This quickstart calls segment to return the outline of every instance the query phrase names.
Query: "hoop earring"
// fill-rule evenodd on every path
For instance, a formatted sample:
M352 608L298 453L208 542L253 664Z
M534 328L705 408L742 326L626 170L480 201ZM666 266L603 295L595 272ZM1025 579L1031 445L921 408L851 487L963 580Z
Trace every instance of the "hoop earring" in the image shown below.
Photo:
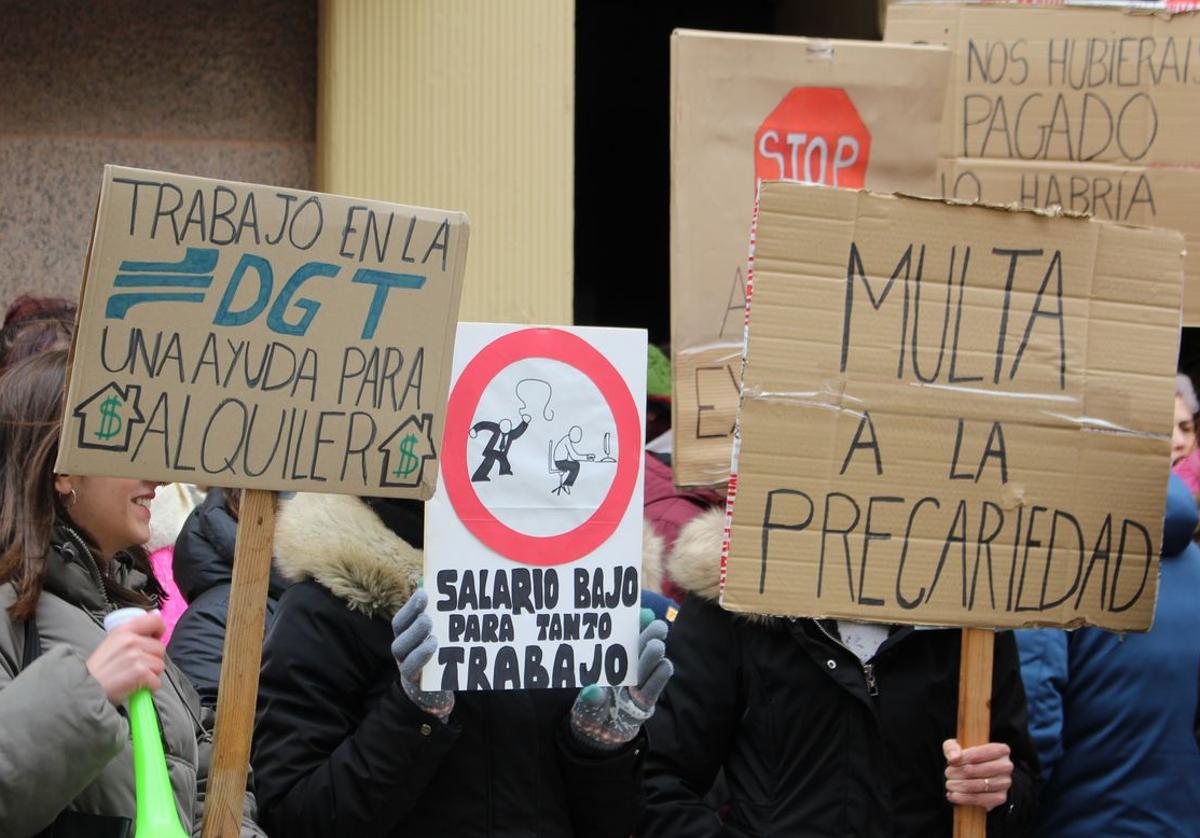
M64 501L63 502L66 509L71 509L76 505L77 499L77 494L75 489L71 488L68 494L64 496ZM65 498L69 498L69 502L68 502Z

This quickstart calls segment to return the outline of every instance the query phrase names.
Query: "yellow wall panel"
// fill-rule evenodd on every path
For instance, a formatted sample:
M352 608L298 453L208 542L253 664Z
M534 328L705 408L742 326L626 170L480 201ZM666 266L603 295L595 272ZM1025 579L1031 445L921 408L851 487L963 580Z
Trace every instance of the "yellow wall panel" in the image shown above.
M324 0L320 4L316 183L323 191L462 210L469 214L472 229L460 319L568 324L572 319L574 3L561 0Z

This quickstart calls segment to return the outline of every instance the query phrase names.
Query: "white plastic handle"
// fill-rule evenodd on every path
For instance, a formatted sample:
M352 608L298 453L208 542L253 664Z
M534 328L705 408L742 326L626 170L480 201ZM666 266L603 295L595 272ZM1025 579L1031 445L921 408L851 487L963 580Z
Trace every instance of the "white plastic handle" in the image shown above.
M157 610L149 612L141 608L135 607L127 607L111 612L105 616L103 623L106 632L110 632L129 621L147 613L157 613Z

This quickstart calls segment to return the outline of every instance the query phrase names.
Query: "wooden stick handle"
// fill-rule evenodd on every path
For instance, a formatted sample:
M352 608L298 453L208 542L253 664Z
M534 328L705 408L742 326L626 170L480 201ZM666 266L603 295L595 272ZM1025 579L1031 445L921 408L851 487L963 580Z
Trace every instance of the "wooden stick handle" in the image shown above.
M213 756L208 779L202 838L239 838L256 703L274 535L275 497L273 492L261 490L243 490L241 500L219 688Z
M962 634L957 733L958 742L964 748L988 743L990 737L990 704L991 700L994 644L994 631L964 627ZM956 806L954 814L954 838L986 838L986 813L984 808L972 806Z

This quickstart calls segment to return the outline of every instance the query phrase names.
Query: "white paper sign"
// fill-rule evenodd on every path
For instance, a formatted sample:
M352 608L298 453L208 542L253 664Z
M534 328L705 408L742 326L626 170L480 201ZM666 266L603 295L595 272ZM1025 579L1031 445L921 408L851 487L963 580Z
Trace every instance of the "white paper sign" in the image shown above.
M576 688L593 683L616 686L636 683L640 607L646 335L645 330L459 323L437 490L427 505L425 521L425 580L439 653L422 674L422 688L458 690Z

